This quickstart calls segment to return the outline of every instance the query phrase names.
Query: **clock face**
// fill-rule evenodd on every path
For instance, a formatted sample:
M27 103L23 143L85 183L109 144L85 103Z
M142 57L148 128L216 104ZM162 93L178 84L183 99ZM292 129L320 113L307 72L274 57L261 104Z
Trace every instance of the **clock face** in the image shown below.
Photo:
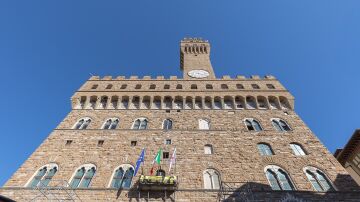
M203 70L191 70L193 71L189 71L188 74L190 77L197 78L205 78L209 76L209 73L207 71Z

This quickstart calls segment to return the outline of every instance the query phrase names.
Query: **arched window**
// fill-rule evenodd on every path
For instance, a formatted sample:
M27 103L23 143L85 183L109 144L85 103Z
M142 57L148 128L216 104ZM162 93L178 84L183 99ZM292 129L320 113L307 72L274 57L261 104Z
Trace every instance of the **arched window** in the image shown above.
M283 96L279 97L281 108L287 110L285 109L290 109L290 106L288 101L286 97L281 97Z
M246 98L246 108L249 109L256 109L257 106L256 101L254 97L249 96L247 97Z
M270 96L269 97L269 104L271 109L279 109L278 99L276 97Z
M182 85L181 84L177 84L176 89L182 89Z
M171 109L172 107L172 97L166 96L165 98L164 96L163 104L163 108L166 109Z
M128 164L125 164L120 166L114 171L110 186L112 188L118 188L116 189L123 188L130 188L134 172L134 167Z
M267 166L265 169L266 176L272 189L275 190L295 190L295 189L288 175L283 169L279 167L274 165L269 165L271 166Z
M233 97L229 96L225 96L224 99L224 109L233 109Z
M164 87L164 89L170 89L170 85L169 84L165 84Z
M277 131L289 131L291 130L287 123L284 121L280 119L272 119L272 124Z
M73 128L78 130L82 129L86 129L87 128L91 121L91 119L86 117L81 119L74 125L74 126Z
M204 119L199 119L198 123L199 121L199 129L202 130L209 130L210 128L210 122L208 120Z
M108 84L106 88L106 89L110 89L114 86L112 84Z
M151 84L149 88L150 89L155 89L156 87L156 85L155 84Z
M221 89L228 89L228 85L226 84L221 84Z
M275 86L272 84L267 84L265 85L269 88L267 89L275 89Z
M272 150L270 145L264 143L260 143L258 144L257 145L258 149L261 155L264 156L269 156L274 155L274 154Z
M185 108L186 109L192 109L193 107L193 98L191 97L186 97Z
M215 97L214 100L214 109L222 109L222 105L221 98L219 97Z
M108 99L108 97L107 96L103 96L102 98L101 96L100 105L99 107L105 109L107 105Z
M171 119L165 119L163 122L163 129L166 130L171 130L172 128L173 123Z
M96 84L94 84L91 89L97 89L98 87L98 85Z
M57 164L51 163L41 167L36 173L33 177L31 181L28 183L27 187L46 187L49 183L58 170L58 168Z
M244 98L240 96L237 96L235 99L235 104L237 109L244 109L245 104L244 103Z
M75 173L70 183L70 187L73 188L88 188L93 177L94 177L96 170L96 169L95 165L91 164L87 164L83 165L75 171Z
M252 88L255 89L260 89L259 85L255 84L251 84Z
M117 109L119 99L118 96L112 96L111 99L111 104L114 109Z
M197 89L197 85L196 84L192 84L191 87L191 89Z
M175 97L174 106L175 104L174 108L177 109L183 109L183 98L179 96L177 96Z
M305 156L306 154L301 145L296 143L290 143L290 146L293 151L293 153L297 156Z
M325 192L327 191L334 190L334 189L331 184L330 181L323 172L318 169L314 167L306 167L305 166L304 171L308 179L316 191Z
M204 147L204 154L213 154L213 148L211 144L206 144Z
M135 89L141 89L142 85L141 84L137 84L135 87Z
M244 86L241 84L236 84L236 88L239 89L244 89Z
M203 172L204 183L204 188L207 189L220 189L220 176L218 172L216 170L212 169L208 169Z
M90 99L89 103L89 107L93 109L96 107L97 97L95 96L91 96Z
M117 126L119 122L119 119L117 118L109 118L111 119L106 119L108 120L104 123L103 128L104 129L116 129Z
M121 89L126 89L127 88L127 84L122 84L120 88Z
M213 89L213 86L210 84L206 84L206 89Z
M245 119L245 124L248 130L251 131L262 131L262 128L260 124L257 120L249 118L247 119Z
M199 96L195 97L195 104L194 109L202 109L203 105L202 107L202 97L197 97Z
M138 118L140 119L136 119L134 122L132 129L138 130L147 129L147 124L148 122L146 118Z
M258 105L259 109L268 109L267 101L265 97L261 96L259 96L257 97Z

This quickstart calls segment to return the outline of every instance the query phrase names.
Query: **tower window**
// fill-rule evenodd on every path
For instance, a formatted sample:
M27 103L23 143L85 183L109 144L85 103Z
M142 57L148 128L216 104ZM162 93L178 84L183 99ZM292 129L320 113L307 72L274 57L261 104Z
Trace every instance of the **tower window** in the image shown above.
M165 142L166 146L167 145L173 144L172 143L171 139L166 139Z
M111 183L111 188L118 188L116 189L123 188L130 188L132 180L134 173L134 169L131 165L127 164L125 164L120 166L114 171Z
M228 85L226 84L221 84L221 89L228 89Z
M164 89L170 89L170 85L169 84L165 84L167 85L164 85Z
M213 86L210 84L206 84L206 89L213 89Z
M169 159L169 152L163 152L163 159Z
M315 190L321 192L325 192L330 190L334 190L334 189L331 184L330 181L324 173L318 169L314 167L306 167L304 170L305 174Z
M248 130L251 131L262 131L262 128L259 122L254 119L245 119L245 124Z
M272 119L272 124L277 131L289 131L291 130L287 123L284 121L280 119Z
M275 89L275 86L271 84L267 84L265 85L269 88L267 89Z
M82 166L75 172L75 173L70 183L70 187L74 189L75 188L88 188L92 179L95 174L96 170L96 167L92 164L87 164Z
M138 118L140 119L136 119L134 122L132 129L139 130L147 129L147 124L148 122L146 118Z
M165 119L163 123L163 129L166 130L171 130L173 125L173 121L170 119Z
M212 169L208 169L203 172L204 187L206 189L219 189L220 187L220 176L218 172L216 170Z
M83 118L81 119L77 122L73 128L74 129L78 130L82 129L86 129L90 123L91 121L91 119L89 118Z
M301 145L296 143L291 143L290 146L293 152L296 156L305 156L306 154Z
M141 84L137 84L135 87L135 89L141 89L142 85L141 87Z
M210 122L208 120L204 119L199 119L198 123L199 121L199 130L209 130L210 128Z
M255 84L253 84L251 85L253 89L260 89L259 85Z
M116 128L119 123L119 119L117 118L109 118L111 119L107 119L103 126L103 129L116 129Z
M176 89L182 89L182 85L180 84L179 83L176 87Z
M99 140L97 146L101 147L102 145L103 147L104 141L104 140Z
M274 155L274 154L270 146L270 145L263 143L259 143L257 146L259 151L262 157L263 156L269 156Z
M155 89L156 87L156 85L155 84L151 84L149 88L150 89Z
M237 89L244 89L244 86L241 84L236 84Z
M112 84L108 84L106 88L106 89L110 89L114 86Z
M133 147L137 145L137 141L131 141L131 146L133 146Z
M65 146L70 146L71 145L73 141L71 140L66 140Z
M126 89L128 87L126 86L128 85L124 84L122 85L121 85L120 89Z
M97 89L98 87L98 85L96 84L94 84L91 89Z
M44 187L48 186L49 183L58 170L58 166L56 164L52 163L50 163L40 168L32 179L27 186L28 187Z
M287 173L281 168L277 166L273 165L269 166L267 166L267 168L265 172L268 180L272 189L275 190L294 190L294 187Z
M191 89L197 89L197 85L196 84L192 84L191 87Z
M206 144L204 147L204 154L213 154L213 148L211 144Z

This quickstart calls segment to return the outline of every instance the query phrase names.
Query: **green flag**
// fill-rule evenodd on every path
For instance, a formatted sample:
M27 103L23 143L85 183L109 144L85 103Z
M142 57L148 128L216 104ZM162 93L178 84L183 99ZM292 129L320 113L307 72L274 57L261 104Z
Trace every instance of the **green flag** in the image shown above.
M162 149L160 148L155 158L156 163L159 165L160 165L161 161L161 159Z

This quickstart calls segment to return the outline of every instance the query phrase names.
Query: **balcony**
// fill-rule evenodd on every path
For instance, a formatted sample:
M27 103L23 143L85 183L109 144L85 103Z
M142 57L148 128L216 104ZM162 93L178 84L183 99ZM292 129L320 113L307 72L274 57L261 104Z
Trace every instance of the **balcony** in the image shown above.
M139 179L139 188L140 190L155 191L163 191L167 190L172 191L176 190L177 186L177 177L175 176L151 176L141 175Z

